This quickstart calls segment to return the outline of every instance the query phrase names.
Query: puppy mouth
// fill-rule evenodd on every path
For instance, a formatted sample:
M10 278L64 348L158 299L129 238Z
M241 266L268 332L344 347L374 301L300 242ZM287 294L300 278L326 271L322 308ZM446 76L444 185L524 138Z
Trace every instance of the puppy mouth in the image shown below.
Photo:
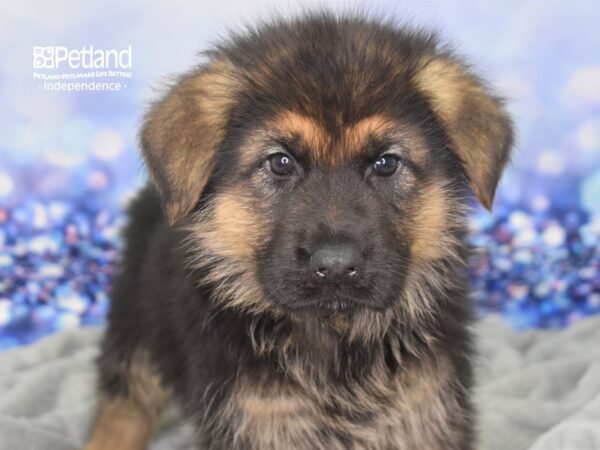
M344 313L353 312L360 309L378 309L373 303L365 299L359 299L347 297L327 297L325 298L316 298L301 302L286 305L287 309L296 312L304 311L305 312L337 312Z
M349 309L353 309L358 307L357 303L351 300L340 299L342 300L337 300L321 301L315 306L319 309L329 310L336 311L344 311Z

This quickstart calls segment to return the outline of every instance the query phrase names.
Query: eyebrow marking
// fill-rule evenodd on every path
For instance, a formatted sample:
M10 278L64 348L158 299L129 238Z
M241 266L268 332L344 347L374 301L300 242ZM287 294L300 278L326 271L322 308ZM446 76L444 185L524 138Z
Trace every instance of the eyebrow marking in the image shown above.
M372 115L349 125L341 126L336 134L329 133L316 119L288 110L275 116L262 127L254 131L245 142L242 158L242 167L249 168L262 158L273 152L273 148L281 147L281 150L288 153L300 162L331 166L335 166L357 157L374 158L384 153L389 146L391 152L407 160L417 159L412 162L418 165L424 162L426 143L423 138L413 126L400 124L395 120L381 114ZM400 146L394 152L391 147L396 144Z
M329 138L328 134L317 121L309 117L290 111L285 111L269 123L275 130L283 135L298 135L304 141L312 147L317 147L326 143Z
M339 137L335 139L325 128L314 119L291 111L287 111L274 118L269 124L275 132L291 139L296 138L302 145L302 150L306 150L312 160L324 162L333 165L339 164L343 160L353 157L363 151L368 141L374 137L381 136L393 129L394 125L393 121L382 115L375 115L362 119L351 125L343 127Z
M367 144L368 140L371 140L375 138L382 138L394 128L394 124L392 120L382 115L374 115L361 120L344 130L344 143L347 147L358 151L362 150L363 146Z

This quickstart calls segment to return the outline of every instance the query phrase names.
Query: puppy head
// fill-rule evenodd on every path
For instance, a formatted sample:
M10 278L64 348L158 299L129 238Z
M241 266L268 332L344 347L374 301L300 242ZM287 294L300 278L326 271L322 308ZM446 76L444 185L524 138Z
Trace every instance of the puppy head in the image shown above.
M151 176L161 194L170 223L180 223L189 231L186 243L192 266L202 269L220 304L256 312L338 314L353 317L390 317L390 311L400 311L414 318L433 312L431 292L444 286L443 274L460 262L463 221L464 189L468 184L482 204L490 209L498 180L507 161L512 143L511 123L501 104L460 60L440 49L434 37L357 19L339 19L321 15L265 26L217 47L206 65L186 76L149 112L142 133L142 148Z

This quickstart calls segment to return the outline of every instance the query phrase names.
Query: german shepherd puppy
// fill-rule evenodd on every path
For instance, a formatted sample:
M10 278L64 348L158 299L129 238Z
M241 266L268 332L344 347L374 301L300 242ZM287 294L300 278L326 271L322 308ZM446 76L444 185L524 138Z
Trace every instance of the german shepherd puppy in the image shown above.
M466 275L465 213L470 191L489 209L512 145L512 125L502 103L463 61L429 34L372 19L318 12L289 21L274 21L230 38L206 53L207 62L186 74L148 112L141 133L141 149L152 181L131 205L123 258L112 292L112 308L99 362L101 409L87 450L143 449L167 399L175 396L196 428L199 449L277 450L341 449L469 450L475 446L474 413L470 400L472 347L468 326L473 316Z

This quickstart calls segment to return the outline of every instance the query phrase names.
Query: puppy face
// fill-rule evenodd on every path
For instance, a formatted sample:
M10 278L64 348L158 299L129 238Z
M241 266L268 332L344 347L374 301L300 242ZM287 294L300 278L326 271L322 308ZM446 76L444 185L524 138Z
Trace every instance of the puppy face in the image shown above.
M378 114L360 118L351 123L332 124L329 129L317 120L286 109L279 112L260 127L242 148L242 172L250 174L244 188L252 191L263 200L261 216L271 218L270 232L264 246L257 253L257 272L262 288L271 302L291 311L302 310L347 311L359 308L382 310L393 305L401 291L413 257L418 258L419 241L427 237L415 227L415 219L421 206L419 196L426 189L444 191L444 164L432 158L431 149L422 133L402 117L394 118Z
M171 222L188 230L185 245L190 256L189 264L203 273L202 280L213 288L214 298L220 305L256 312L389 316L389 311L401 311L413 318L431 314L435 307L424 293L443 283L443 272L459 261L463 224L464 189L468 184L485 207L490 207L498 180L509 155L512 138L510 122L498 100L456 58L439 50L434 38L360 20L317 16L299 21L276 24L246 36L237 36L211 53L210 63L186 76L148 114L141 137L144 156Z

